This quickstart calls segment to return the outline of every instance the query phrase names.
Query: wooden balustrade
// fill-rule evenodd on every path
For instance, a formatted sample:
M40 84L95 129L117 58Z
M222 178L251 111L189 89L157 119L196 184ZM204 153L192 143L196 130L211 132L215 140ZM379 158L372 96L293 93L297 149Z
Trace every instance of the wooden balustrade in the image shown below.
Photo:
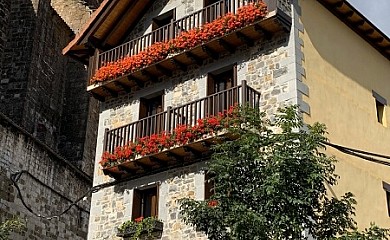
M188 125L192 126L196 124L198 120L224 111L237 104L242 105L248 105L252 107L257 107L260 103L260 93L246 85L246 81L243 81L242 85L231 88L177 107L168 107L166 111L144 118L124 126L110 130L107 129L105 133L104 150L105 151L113 152L116 147L125 145L130 142L134 142L138 138L160 133L163 131L172 132L178 125Z
M200 10L170 23L142 36L125 43L114 48L94 56L93 62L97 64L96 66L90 67L91 71L90 75L93 76L93 73L98 69L108 63L113 62L128 56L135 55L144 50L155 42L164 42L176 37L183 31L187 31L196 28L200 27L207 22L210 22L230 12L232 13L236 13L237 9L243 6L256 1L257 0L221 0ZM276 0L264 0L268 5L273 7L268 9L270 11L276 8Z

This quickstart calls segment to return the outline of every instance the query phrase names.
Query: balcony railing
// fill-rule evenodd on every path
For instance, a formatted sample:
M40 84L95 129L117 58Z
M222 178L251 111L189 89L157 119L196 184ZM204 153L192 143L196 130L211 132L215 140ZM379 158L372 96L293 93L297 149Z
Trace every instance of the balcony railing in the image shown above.
M200 10L177 20L172 21L168 24L142 36L125 43L114 48L91 57L89 69L89 76L92 77L96 70L110 62L114 62L125 57L135 55L153 44L153 43L166 41L177 37L182 31L186 31L200 27L206 22L210 22L228 13L228 12L235 13L240 7L258 1L256 0L221 0ZM263 0L267 5L268 11L271 12L280 9L286 15L290 15L291 6L289 0Z
M113 152L116 147L125 145L130 142L134 142L137 138L148 136L162 132L162 131L171 132L179 125L188 125L192 126L196 124L198 120L211 115L215 115L237 104L242 105L248 105L252 107L259 106L260 102L260 93L246 85L246 81L243 81L241 86L237 86L191 102L174 108L168 107L166 111L144 118L124 126L110 130L106 129L104 144L104 151Z

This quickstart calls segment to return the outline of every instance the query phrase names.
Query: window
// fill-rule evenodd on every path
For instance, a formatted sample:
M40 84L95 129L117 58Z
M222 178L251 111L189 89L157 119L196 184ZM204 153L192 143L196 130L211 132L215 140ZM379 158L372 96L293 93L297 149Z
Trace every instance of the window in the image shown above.
M388 216L390 217L390 184L383 182L383 187L385 191L386 195L386 200L387 206L386 204Z
M208 105L206 107L208 115L213 115L217 114L226 110L231 106L235 105L237 102L237 92L230 92L224 91L236 86L237 73L237 69L236 65L232 65L234 66L229 66L209 73L207 80L207 96L214 95L212 101L208 101Z
M204 8L203 15L203 21L204 23L209 22L211 22L224 14L224 12L228 12L229 11L228 6L228 1L214 0L204 0L203 5L205 9Z
M155 187L149 188L143 190L135 189L134 192L133 203L132 214L132 218L133 220L140 217L157 217L158 213L158 188L156 185Z
M153 42L159 42L168 40L174 37L170 35L170 29L167 25L171 23L171 22L175 20L175 9L172 9L172 10L165 13L153 19L152 27L152 31L159 29L159 30L154 33L152 37L153 37ZM166 26L168 27L163 28L161 27Z
M205 176L205 193L204 198L205 200L210 199L210 198L215 192L214 187L215 183L214 182L211 178L212 178L212 175L206 173Z
M144 98L141 98L140 101L139 120L143 120L138 122L137 131L138 131L137 136L140 137L150 136L150 135L159 133L165 129L164 123L164 119L162 113L164 109L163 102L164 102L164 98L161 92Z
M387 100L374 91L372 91L373 95L373 96L375 99L376 107L376 111L377 121L382 124L382 125L387 126L386 119L385 111L385 107L387 104Z

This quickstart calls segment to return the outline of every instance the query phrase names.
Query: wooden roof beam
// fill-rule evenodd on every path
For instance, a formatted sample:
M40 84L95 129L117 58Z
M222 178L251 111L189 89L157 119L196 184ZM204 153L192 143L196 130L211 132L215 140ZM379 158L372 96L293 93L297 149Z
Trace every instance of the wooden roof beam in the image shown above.
M106 45L113 33L115 33L118 29L124 22L126 18L124 16L128 15L132 10L133 6L135 5L136 1L132 1L130 6L127 7L127 9L124 14L120 14L122 15L116 19L112 25L113 26L114 26L108 34L103 39L102 44L103 46Z

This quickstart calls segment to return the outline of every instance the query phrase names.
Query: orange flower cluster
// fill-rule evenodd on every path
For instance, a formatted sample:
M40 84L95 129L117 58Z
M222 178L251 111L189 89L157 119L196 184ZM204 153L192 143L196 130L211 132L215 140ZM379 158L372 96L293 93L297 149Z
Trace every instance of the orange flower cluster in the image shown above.
M232 105L229 109L217 114L217 116L211 116L203 119L199 119L195 126L179 125L170 133L163 132L159 134L154 134L150 136L137 139L135 143L130 142L128 145L117 147L114 151L114 153L106 152L103 153L100 163L103 168L111 167L131 160L138 156L145 156L156 153L164 149L170 148L176 145L184 145L202 138L204 135L213 134L217 131L224 129L233 124L233 121L237 121L238 117L238 108Z
M267 13L267 8L264 2L260 1L254 4L249 4L238 9L236 14L229 13L209 23L204 24L201 28L195 28L188 31L181 32L180 35L173 39L165 42L157 42L152 44L151 46L135 55L123 58L114 62L110 62L99 68L91 79L91 83L95 83L117 78L135 71L154 63L158 62L166 58L169 54L173 54L193 48L214 38L219 37L236 30L263 18L264 18Z
M208 206L210 207L214 207L218 206L218 201L216 200L211 200L208 202Z

